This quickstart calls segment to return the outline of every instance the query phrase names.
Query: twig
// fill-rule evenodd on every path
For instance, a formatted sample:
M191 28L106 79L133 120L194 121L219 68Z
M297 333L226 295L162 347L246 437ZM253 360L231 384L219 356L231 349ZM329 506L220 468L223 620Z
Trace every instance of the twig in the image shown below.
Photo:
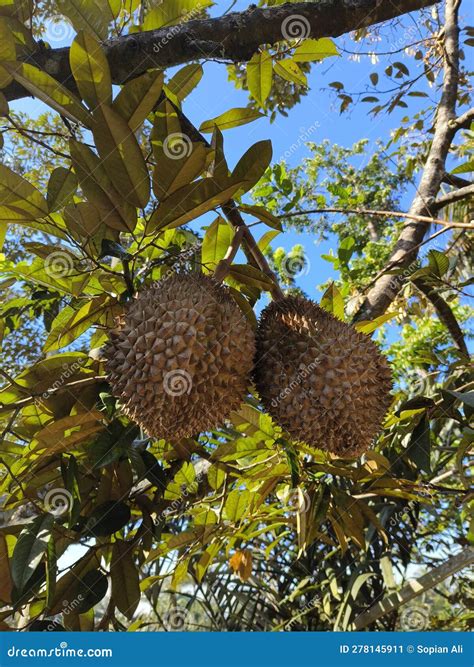
M396 211L392 211L365 209L323 208L314 209L299 211L287 214L281 215L280 218L289 218L301 215L333 213L340 213L361 214L374 215L384 217L399 217L417 221L442 225L454 228L470 228L474 229L474 224L456 222L452 222L427 216L413 214Z

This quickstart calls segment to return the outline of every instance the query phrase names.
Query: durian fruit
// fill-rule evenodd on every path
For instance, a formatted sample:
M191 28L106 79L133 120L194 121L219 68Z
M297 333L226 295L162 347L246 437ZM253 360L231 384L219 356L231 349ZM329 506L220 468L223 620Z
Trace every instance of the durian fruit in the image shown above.
M141 292L129 305L116 330L111 331L109 340L104 349L106 371L113 395L120 399L124 412L151 436L172 442L216 427L242 402L249 383L255 349L255 337L252 328L226 288L212 278L198 273L186 274L173 274Z
M262 313L257 332L257 348L254 375L257 390L265 408L278 424L288 432L292 438L340 456L357 456L368 449L375 436L379 433L384 416L390 403L391 375L388 364L374 342L366 335L358 332L350 325L339 320L308 299L291 296L270 304Z

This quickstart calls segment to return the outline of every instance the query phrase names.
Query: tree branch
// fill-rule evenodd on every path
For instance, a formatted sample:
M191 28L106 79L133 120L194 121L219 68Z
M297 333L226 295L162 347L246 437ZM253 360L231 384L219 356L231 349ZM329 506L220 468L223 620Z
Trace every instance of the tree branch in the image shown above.
M468 547L457 554L451 557L441 565L435 568L428 573L415 580L409 580L407 584L398 592L393 593L374 605L354 620L354 628L357 632L363 629L385 615L392 612L421 594L431 589L448 577L456 573L465 568L474 562L474 548Z
M269 8L257 8L253 6L242 12L236 12L216 18L189 21L179 25L128 35L105 43L105 51L111 70L113 82L119 84L154 67L165 68L196 60L223 59L234 62L248 61L261 44L272 45L282 40L301 36L317 38L328 36L336 37L353 30L392 19L403 14L435 4L436 0L400 0L396 2L381 2L377 0L318 0L317 2L289 3ZM51 49L41 48L27 60L67 86L73 85L69 63L69 48ZM30 95L20 84L12 83L2 91L9 101Z
M439 198L431 205L431 210L436 211L440 210L444 207L454 203L472 195L474 195L474 184L470 184L470 185L454 190Z
M397 211L390 211L367 209L329 208L320 208L298 211L280 216L281 219L302 215L332 213L363 214L385 217L399 217L422 222L441 225L452 228L474 229L474 224L455 222L434 218L427 216L414 215Z
M443 177L443 182L454 187L460 188L468 186L473 184L471 182L465 179L454 174L449 173L445 173Z
M471 124L474 120L474 107L473 107L460 116L451 121L450 126L454 131L458 131L460 129L469 129Z
M423 279L417 279L412 281L416 286L426 297L433 305L437 313L439 318L444 324L450 333L457 347L461 353L469 359L470 357L463 333L449 304L429 285Z
M433 217L433 206L446 170L445 164L455 131L450 125L455 118L459 71L459 36L458 13L460 0L446 0L445 8L444 73L442 92L437 112L432 143L416 194L409 211L410 216L424 216ZM404 268L412 263L417 257L417 249L423 240L428 227L428 222L414 221L406 224L399 237L389 261L390 265ZM356 314L354 320L371 320L383 314L396 296L393 286L392 276L385 274L378 278ZM400 289L404 281L400 281Z

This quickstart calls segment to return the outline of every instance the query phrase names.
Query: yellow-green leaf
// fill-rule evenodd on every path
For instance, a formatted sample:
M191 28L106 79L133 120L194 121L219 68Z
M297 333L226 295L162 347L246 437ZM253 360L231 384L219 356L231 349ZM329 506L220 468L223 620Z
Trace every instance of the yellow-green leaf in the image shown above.
M214 127L218 127L221 131L246 124L264 116L265 115L254 109L248 108L233 108L214 118L203 122L200 126L199 130L203 133L210 133L214 131Z
M270 93L272 84L273 65L271 56L267 51L263 51L254 54L247 65L247 83L249 91L252 96L263 107L266 100Z
M272 154L272 146L270 140L265 140L258 142L251 146L239 160L232 173L232 178L236 181L244 181L245 185L242 190L239 190L239 195L251 189L260 179L271 162Z
M234 490L229 493L224 506L224 514L225 518L234 523L240 520L249 508L249 502L250 494L248 490Z
M127 122L112 108L102 104L94 113L93 131L95 142L105 170L111 182L126 201L139 208L145 208L148 202L150 194L150 183L148 171L141 149Z
M366 334L370 334L386 322L392 319L398 315L398 312L390 312L382 315L378 317L373 320L367 320L356 322L354 325L355 329L360 332Z
M110 296L104 295L99 298L88 300L76 311L70 305L61 310L54 320L49 334L43 348L44 352L49 352L68 345L95 324L99 322L101 317L110 305Z
M114 17L111 7L108 0L94 0L94 3L89 0L58 0L58 10L69 19L77 32L84 30L92 34L98 39L104 41L108 35L108 26L112 21Z
M69 53L70 66L79 91L82 97L92 110L100 104L111 104L112 98L112 84L109 66L100 44L94 37L87 33L81 31L72 42Z
M203 239L201 251L202 257L203 271L207 273L212 273L215 269L219 261L224 258L234 235L234 233L227 222L222 218L218 216L208 228Z
M302 85L307 86L307 78L298 65L291 59L283 59L285 60L275 61L274 68L275 73L285 80Z
M47 200L49 211L55 211L65 206L72 198L76 191L78 183L76 175L69 169L62 167L57 167L51 174L48 184Z
M305 39L295 50L293 56L293 60L297 62L318 61L331 56L335 56L339 55L338 49L332 40L326 37L319 39Z
M137 215L135 207L124 201L122 196L113 186L105 170L103 163L99 158L89 147L70 139L69 148L72 162L82 190L86 196L99 210L104 222L108 227L122 231L133 230L136 224Z
M275 230L271 230L273 231L269 231L262 235L262 236L259 240L257 245L262 252L265 250L272 241L280 232Z
M110 571L112 586L112 598L119 611L125 615L128 619L131 619L140 601L140 594L139 576L138 571L133 559L133 543L117 540L112 547L112 554L110 567Z
M324 293L321 299L320 306L325 310L333 315L340 320L344 320L344 302L342 296L335 283L331 283Z
M0 18L0 61L12 61L16 60L16 55L15 42L11 31L8 26L7 20L3 18Z
M179 102L182 102L198 84L202 77L203 73L203 67L199 64L189 64L180 69L166 85L167 90L176 97Z
M181 22L194 19L199 18L204 9L205 9L213 4L212 0L163 0L163 2L159 3L147 13L142 26L143 30L153 30L161 27L174 25Z
M15 80L29 91L33 95L61 114L73 121L81 123L86 126L91 125L91 119L86 109L81 105L80 100L64 87L55 79L45 72L29 63L2 63L3 66Z
M169 142L165 142L163 151L155 150L156 164L153 174L153 189L157 198L161 200L170 195L176 190L187 185L196 179L205 169L207 156L207 150L203 143L188 143L181 137L185 135L179 135L173 145Z
M258 269L252 266L244 264L233 264L230 268L228 276L239 283L257 288L257 289L269 291L273 285L271 278Z
M147 233L162 229L178 227L196 218L230 199L238 189L242 186L242 182L230 182L226 185L217 182L212 178L205 178L177 190L161 203L150 219L147 228Z
M34 186L8 167L0 163L0 201L3 207L10 209L18 214L24 219L34 219L44 217L48 212L48 207L46 201L42 195Z
M247 213L251 214L266 224L270 227L280 232L282 231L282 225L280 219L275 216L264 207L257 205L252 205L240 204L240 209Z
M129 81L125 84L113 103L113 107L127 122L133 132L137 131L155 106L161 94L163 83L163 72L158 70L153 70L145 73L140 76Z

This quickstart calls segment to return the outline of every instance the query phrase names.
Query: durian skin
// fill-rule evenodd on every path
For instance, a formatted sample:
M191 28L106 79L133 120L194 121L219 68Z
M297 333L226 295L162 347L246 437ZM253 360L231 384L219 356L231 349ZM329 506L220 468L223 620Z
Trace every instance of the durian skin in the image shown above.
M163 438L171 442L217 427L242 401L248 388L255 350L255 335L249 323L225 287L209 276L194 274L175 274L144 290L129 304L116 330L110 332L110 338L104 349L106 371L113 395L120 399L123 411L152 437Z
M291 296L279 301L273 302L263 311L257 332L257 346L254 374L255 383L263 405L272 417L296 442L303 442L342 457L358 456L367 450L380 431L384 417L391 402L390 392L392 383L389 365L374 342L366 335L358 332L350 325L339 320L310 300Z

